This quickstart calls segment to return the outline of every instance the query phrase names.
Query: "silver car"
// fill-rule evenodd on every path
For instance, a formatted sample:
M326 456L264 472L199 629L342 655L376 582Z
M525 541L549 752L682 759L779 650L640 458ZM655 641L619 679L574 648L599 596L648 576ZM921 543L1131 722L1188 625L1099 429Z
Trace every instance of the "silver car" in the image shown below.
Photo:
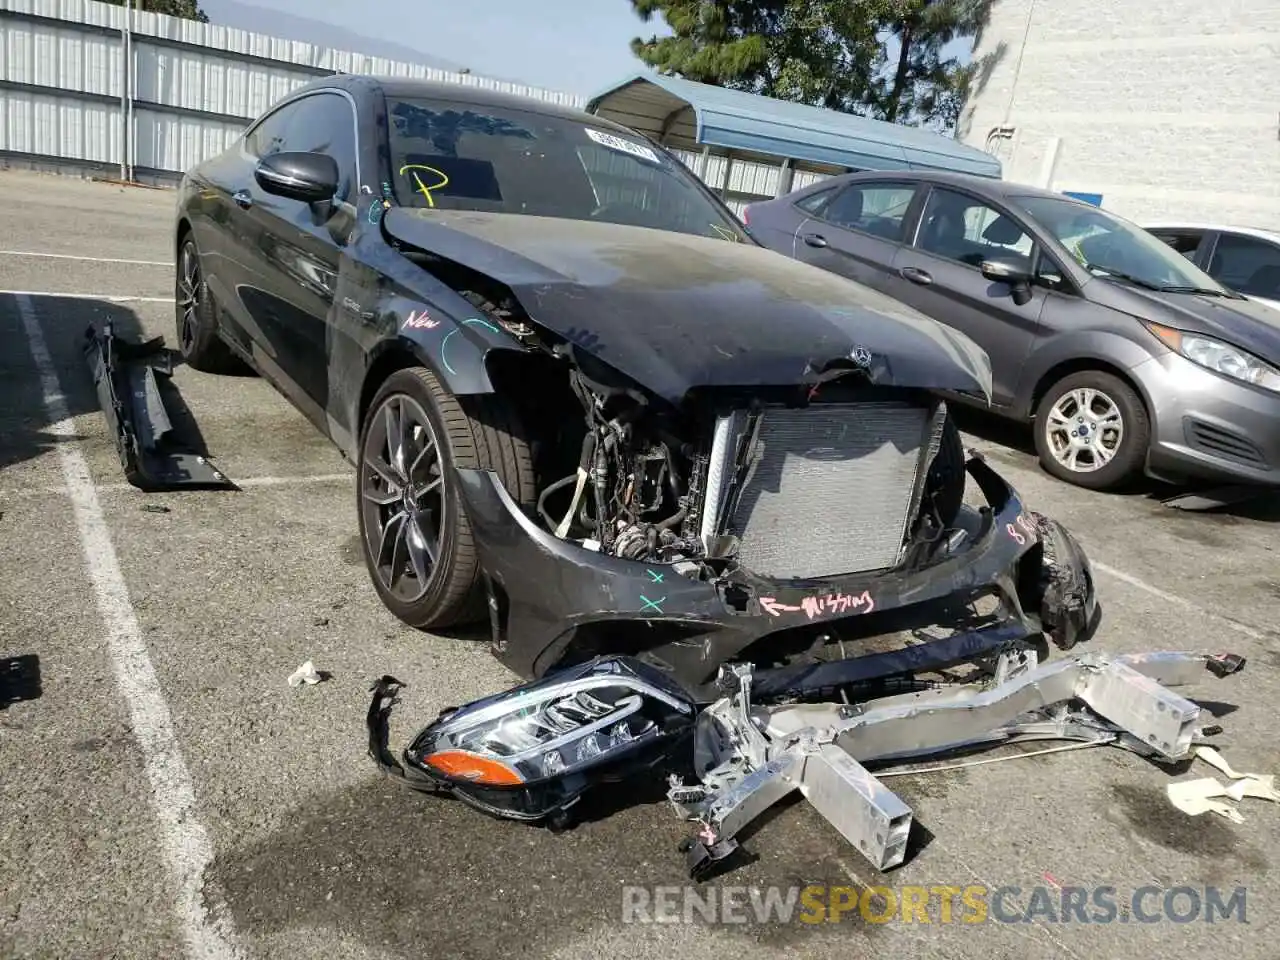
M1280 486L1280 314L1221 285L1178 252L1137 225L1084 202L1033 187L951 173L879 172L838 176L780 198L748 206L743 216L754 239L773 249L864 283L966 333L989 353L994 373L993 410L1007 418L1034 423L1035 446L1045 470L1066 481L1094 489L1116 488L1144 472L1161 480Z
M1280 233L1248 227L1214 224L1177 222L1143 224L1151 232L1224 285L1274 309L1280 310Z

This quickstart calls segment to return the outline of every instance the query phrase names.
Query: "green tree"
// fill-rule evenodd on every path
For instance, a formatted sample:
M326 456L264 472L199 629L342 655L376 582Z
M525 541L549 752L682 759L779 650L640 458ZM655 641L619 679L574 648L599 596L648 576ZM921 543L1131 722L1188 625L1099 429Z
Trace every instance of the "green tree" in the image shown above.
M634 11L645 23L661 16L672 35L633 39L631 46L637 58L660 72L716 85L906 123L955 124L969 81L980 65L942 56L942 49L954 40L972 37L984 22L992 0L630 0Z
M198 5L198 0L141 0L140 4L135 0L105 0L116 5L133 7L148 12L158 13L208 23L208 17Z
M973 38L986 24L992 0L898 0L894 16L883 26L897 48L892 71L878 79L876 95L871 99L875 115L890 121L931 122L950 128L957 120L971 80L984 64L981 60L962 63L954 56L942 57L943 48L955 41Z

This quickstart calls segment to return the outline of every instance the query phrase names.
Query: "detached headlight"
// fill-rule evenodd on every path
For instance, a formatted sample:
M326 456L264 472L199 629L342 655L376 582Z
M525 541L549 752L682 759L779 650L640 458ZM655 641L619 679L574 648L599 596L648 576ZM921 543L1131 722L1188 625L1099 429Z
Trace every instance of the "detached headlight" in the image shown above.
M694 701L661 673L632 658L612 657L595 660L448 712L419 734L405 752L408 763L460 796L498 815L522 819L536 819L567 807L597 776L610 779L623 774L630 763L652 764L682 734L692 730L697 711Z
M1189 333L1150 322L1145 322L1146 327L1158 338L1176 352L1195 363L1219 374L1276 392L1280 392L1280 371L1265 362L1238 348L1220 341L1198 334Z

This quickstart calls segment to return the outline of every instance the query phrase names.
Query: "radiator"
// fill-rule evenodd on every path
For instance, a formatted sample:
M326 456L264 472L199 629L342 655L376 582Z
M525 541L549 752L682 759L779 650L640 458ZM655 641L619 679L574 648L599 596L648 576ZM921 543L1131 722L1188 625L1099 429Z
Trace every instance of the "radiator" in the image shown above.
M724 532L740 538L738 557L743 566L759 575L780 578L815 578L891 568L899 562L909 526L920 504L923 476L939 447L946 406L931 408L896 402L816 405L801 409L765 408L760 419L753 456L749 460L736 502L726 502L740 441L751 427L746 411L737 411L717 421L708 471L703 539L714 537L716 517L727 514Z

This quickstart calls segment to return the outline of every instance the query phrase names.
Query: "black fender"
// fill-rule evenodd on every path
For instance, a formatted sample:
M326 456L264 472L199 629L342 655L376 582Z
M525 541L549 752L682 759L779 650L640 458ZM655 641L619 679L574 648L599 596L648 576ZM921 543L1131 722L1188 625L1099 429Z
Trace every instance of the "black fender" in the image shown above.
M332 415L340 419L347 435L347 455L354 460L363 409L386 376L406 365L406 358L430 370L454 396L494 393L485 360L491 350L524 350L519 340L481 312L471 302L391 245L381 223L386 208L381 196L365 196L357 207L358 217L334 299L335 327L350 332L349 336L335 338L331 355Z

